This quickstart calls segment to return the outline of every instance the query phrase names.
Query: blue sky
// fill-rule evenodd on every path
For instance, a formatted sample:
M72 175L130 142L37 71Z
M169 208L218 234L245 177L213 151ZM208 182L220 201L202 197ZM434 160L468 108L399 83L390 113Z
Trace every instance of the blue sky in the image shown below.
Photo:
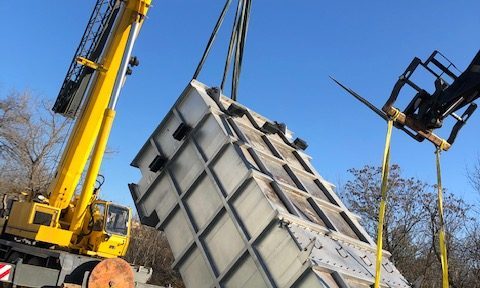
M414 56L424 59L435 49L442 51L463 71L479 49L478 34L480 1L282 1L254 0L238 100L268 118L284 122L300 137L306 139L310 145L307 151L314 159L314 165L325 178L333 183L344 182L349 179L347 169L367 164L380 165L386 125L383 121L333 84L327 76L332 74L380 107L387 98L396 80ZM127 183L139 180L139 172L128 165L190 80L224 1L154 1L134 50L141 62L123 89L109 145L118 152L104 160L102 173L108 178L102 192L104 198L131 204ZM0 1L2 20L0 56L3 71L0 75L0 98L14 89L28 89L43 98L55 99L94 4L90 1ZM478 203L478 197L467 182L466 171L479 155L480 112L476 113L463 130L452 149L443 155L444 186L469 202ZM393 134L392 161L400 164L406 176L414 176L431 183L435 183L434 148L428 143L417 143L398 130ZM228 20L199 79L208 85L219 85L230 24Z

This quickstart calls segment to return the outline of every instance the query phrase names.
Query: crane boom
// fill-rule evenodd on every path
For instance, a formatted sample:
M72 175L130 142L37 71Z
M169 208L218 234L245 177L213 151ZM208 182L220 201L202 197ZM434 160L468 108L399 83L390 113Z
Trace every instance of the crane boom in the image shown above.
M131 54L136 39L152 0L97 0L89 22L63 84L53 110L67 117L74 118L79 113L64 150L54 178L48 189L49 199L39 198L35 194L27 201L13 203L1 237L17 237L31 240L35 243L44 243L61 247L80 254L108 258L112 258L125 255L129 243L131 215L130 209L110 202L97 199L99 187L95 186L115 114L115 107L129 67L138 65L138 61ZM80 178L86 167L90 156L90 161L80 194L74 197Z
M92 151L96 139L99 134L102 121L105 111L109 104L110 100L117 78L124 76L117 73L121 67L122 61L133 24L136 23L141 24L148 9L150 2L149 0L131 0L127 2L121 2L122 7L120 8L114 29L115 33L112 33L110 41L106 45L104 49L104 57L97 63L92 63L84 60L84 65L96 70L93 78L86 93L89 94L78 119L71 134L63 154L54 179L49 187L50 199L50 205L64 210L69 204L74 194L80 178L85 168L89 156Z

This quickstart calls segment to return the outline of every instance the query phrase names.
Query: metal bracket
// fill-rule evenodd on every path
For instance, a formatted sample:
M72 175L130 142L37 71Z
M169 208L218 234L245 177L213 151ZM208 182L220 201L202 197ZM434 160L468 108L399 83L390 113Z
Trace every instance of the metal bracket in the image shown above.
M76 62L79 64L90 68L101 72L105 72L109 69L107 69L102 65L90 60L80 56L76 57Z
M312 252L314 247L319 246L320 246L321 249L321 243L317 244L317 239L318 238L314 237L310 239L310 241L304 249L298 254L297 258L299 258L302 264L306 263L308 260Z

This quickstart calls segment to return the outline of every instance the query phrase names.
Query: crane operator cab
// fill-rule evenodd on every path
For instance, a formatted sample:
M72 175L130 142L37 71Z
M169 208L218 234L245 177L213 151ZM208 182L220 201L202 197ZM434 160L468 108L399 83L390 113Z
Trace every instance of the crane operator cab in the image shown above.
M83 229L77 240L78 247L88 247L88 249L82 252L93 255L110 258L125 255L129 240L130 235L131 211L128 207L123 206L102 200L95 200L88 209L86 218L90 221L85 221Z
M128 223L129 211L123 207L111 204L108 207L105 230L108 233L118 234L127 236Z

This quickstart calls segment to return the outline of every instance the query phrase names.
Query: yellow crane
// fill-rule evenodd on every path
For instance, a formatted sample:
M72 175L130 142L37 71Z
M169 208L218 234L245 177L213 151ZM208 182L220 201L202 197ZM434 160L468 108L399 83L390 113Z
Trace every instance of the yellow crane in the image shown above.
M55 249L77 255L85 255L101 258L113 258L125 255L130 237L131 212L129 208L96 198L101 185L95 186L115 114L115 109L120 92L127 75L131 73L131 67L138 65L138 60L131 55L134 44L150 6L152 0L97 0L92 14L54 106L52 110L67 117L76 119L47 195L30 195L26 201L13 203L7 216L3 221L2 239L0 239L0 261L18 263L19 245L22 245L22 262L36 257L38 266L47 265L49 260L40 256L39 248L51 247L48 252ZM85 178L81 188L76 189L84 172ZM62 279L57 279L57 284L61 284Z

